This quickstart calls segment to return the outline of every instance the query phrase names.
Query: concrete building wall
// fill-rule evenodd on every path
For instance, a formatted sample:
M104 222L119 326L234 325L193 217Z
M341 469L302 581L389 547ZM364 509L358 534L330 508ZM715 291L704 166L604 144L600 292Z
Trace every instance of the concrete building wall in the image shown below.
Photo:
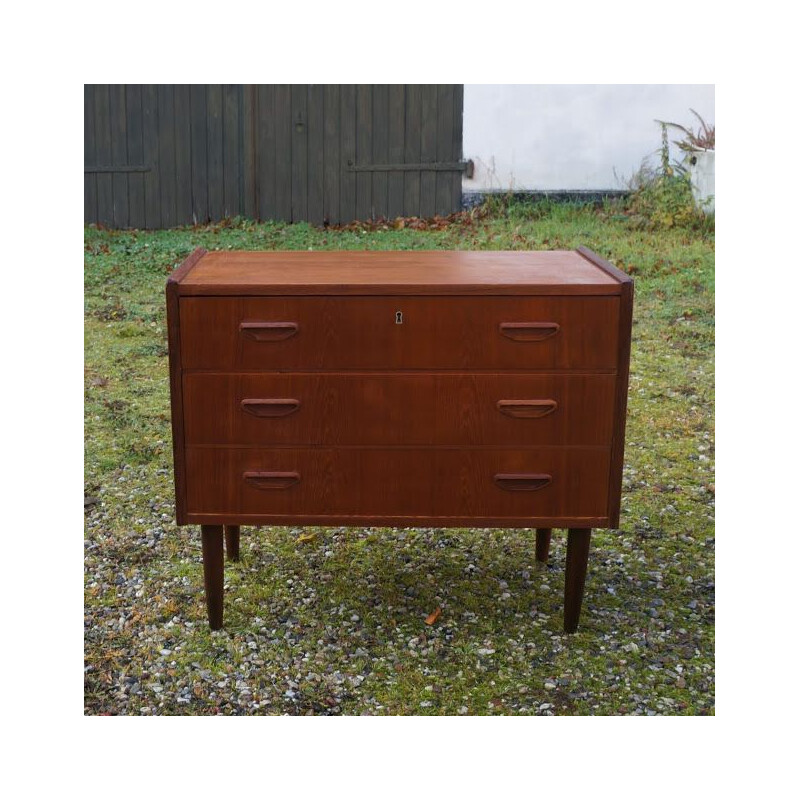
M662 130L654 119L662 119L697 128L697 121L688 109L693 108L709 123L714 122L714 84L512 85L486 85L466 84L464 92L464 157L475 162L474 178L463 181L464 191L601 190L625 188L621 180L631 176L648 156L657 162ZM677 158L679 150L672 147L673 158ZM674 132L669 138L679 138L679 132Z

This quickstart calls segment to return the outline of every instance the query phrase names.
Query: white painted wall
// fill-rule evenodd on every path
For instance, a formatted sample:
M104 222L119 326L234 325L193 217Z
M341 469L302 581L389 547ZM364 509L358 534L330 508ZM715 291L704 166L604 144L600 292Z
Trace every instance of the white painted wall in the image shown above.
M486 85L464 84L464 157L475 161L475 177L463 181L464 191L511 190L591 190L624 188L619 179L630 177L648 156L657 164L661 140L661 127L653 120L662 119L697 129L698 122L688 109L693 108L709 123L714 122L714 84L514 85ZM672 146L672 157L678 159L680 150ZM676 130L669 139L681 138Z

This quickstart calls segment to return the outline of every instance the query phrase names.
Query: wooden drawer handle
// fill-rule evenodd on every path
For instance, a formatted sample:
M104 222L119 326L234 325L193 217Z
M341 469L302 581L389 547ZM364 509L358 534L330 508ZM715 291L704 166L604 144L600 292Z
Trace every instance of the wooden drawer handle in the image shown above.
M501 334L513 340L520 341L540 341L548 338L558 333L560 326L558 323L550 322L537 322L515 323L507 322L509 323L501 323L499 327Z
M256 488L261 489L283 489L288 488L296 484L300 481L300 474L296 472L245 472L243 476L245 480Z
M297 323L291 322L241 322L239 328L241 333L257 341L278 341L287 339L297 334L299 327Z
M541 489L547 486L552 480L551 476L546 474L495 474L494 479L495 483L502 489L509 491L533 491Z
M557 401L550 399L534 400L501 400L497 402L497 407L500 412L510 417L521 418L538 418L543 417L555 411L557 407Z
M257 417L282 417L296 412L300 406L300 400L288 398L286 399L243 399L241 402L241 407L243 411Z

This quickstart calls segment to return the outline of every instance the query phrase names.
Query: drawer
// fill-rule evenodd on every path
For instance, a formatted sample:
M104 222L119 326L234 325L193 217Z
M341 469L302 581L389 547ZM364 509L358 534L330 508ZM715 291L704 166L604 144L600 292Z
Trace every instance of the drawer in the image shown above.
M230 520L245 519L279 522L285 517L345 522L359 518L396 518L419 524L445 518L526 522L538 519L601 519L607 515L609 448L467 449L394 449L360 448L326 449L188 447L187 452L187 509L189 515L225 516Z
M611 374L579 375L460 374L444 373L236 374L194 372L183 376L186 444L247 445L502 445L516 446L547 445L611 445L616 377Z
M383 297L285 297L263 298L189 297L180 298L182 368L187 369L246 370L463 369L527 370L532 369L615 369L617 360L619 297Z

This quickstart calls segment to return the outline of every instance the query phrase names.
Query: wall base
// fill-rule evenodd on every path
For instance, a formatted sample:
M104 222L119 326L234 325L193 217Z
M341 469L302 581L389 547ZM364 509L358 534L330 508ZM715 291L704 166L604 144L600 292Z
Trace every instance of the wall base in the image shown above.
M479 205L489 197L499 197L519 202L537 202L545 200L560 203L575 203L598 204L608 199L623 198L631 193L627 190L607 189L609 190L542 190L516 191L510 192L506 190L480 191L462 191L462 209L468 210Z

